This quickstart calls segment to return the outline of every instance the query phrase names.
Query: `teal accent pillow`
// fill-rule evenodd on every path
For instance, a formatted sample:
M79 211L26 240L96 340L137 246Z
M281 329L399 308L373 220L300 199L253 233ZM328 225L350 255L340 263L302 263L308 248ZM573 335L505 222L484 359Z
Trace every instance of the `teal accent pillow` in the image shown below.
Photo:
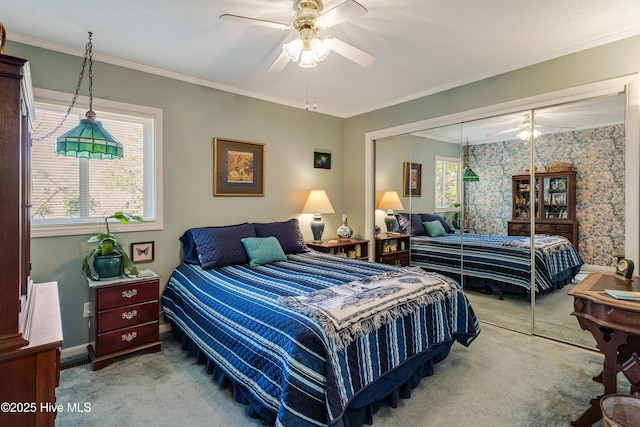
M431 237L446 236L446 232L441 222L437 220L433 220L435 221L423 222L423 225L427 235Z
M249 237L241 239L241 241L249 258L251 267L256 267L262 265L280 261L286 261L287 258L277 238L273 236L268 237Z

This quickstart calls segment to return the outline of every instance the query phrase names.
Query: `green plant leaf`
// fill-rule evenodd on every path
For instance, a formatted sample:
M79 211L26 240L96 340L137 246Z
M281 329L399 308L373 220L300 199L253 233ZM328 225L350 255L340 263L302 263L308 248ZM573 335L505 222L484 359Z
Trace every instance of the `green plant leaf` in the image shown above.
M119 254L123 256L123 271L120 273L129 277L138 275L138 270L130 259L123 248L121 243L117 240L115 236L109 232L108 218L113 218L124 224L134 221L141 222L146 222L143 218L136 215L132 215L118 211L109 216L103 216L106 230L102 231L98 228L98 234L92 236L88 239L88 243L92 243L97 244L86 255L83 260L82 270L86 277L97 281L98 277L94 277L90 267L90 263L95 256L100 255L104 255Z

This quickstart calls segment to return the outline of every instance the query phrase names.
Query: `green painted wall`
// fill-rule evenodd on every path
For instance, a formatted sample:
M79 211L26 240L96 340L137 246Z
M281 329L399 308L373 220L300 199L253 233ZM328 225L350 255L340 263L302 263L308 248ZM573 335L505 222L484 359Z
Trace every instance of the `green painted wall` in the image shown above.
M164 229L160 231L117 233L126 248L132 242L155 241L155 261L140 267L151 267L162 276L161 285L163 290L171 272L181 261L181 247L178 239L186 229L198 226L232 224L245 221L280 221L295 217L300 219L305 238L312 239L310 228L311 214L300 214L309 191L316 188L325 188L337 213L324 216L326 224L325 234L333 234L340 224L343 210L343 189L344 167L343 145L344 119L292 108L103 63L94 62L94 97L161 108L163 112ZM65 348L89 343L88 320L82 317L83 303L91 298L86 282L80 271L82 258L90 246L86 241L89 236L32 238L32 277L35 282L58 280L60 290ZM213 197L213 140L215 136L266 143L266 195L262 197ZM82 58L15 43L8 43L6 54L29 59L34 87L69 93L69 101L75 88ZM313 149L321 149L332 153L332 169L313 169ZM88 83L83 83L83 94L88 96Z

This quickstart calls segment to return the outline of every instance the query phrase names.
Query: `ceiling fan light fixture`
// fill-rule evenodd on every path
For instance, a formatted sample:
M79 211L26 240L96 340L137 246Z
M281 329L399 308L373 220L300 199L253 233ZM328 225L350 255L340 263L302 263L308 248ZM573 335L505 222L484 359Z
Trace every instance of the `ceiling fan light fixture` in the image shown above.
M297 62L304 48L304 43L300 38L296 38L296 39L290 42L283 45L283 51L292 62Z
M298 65L303 68L312 68L318 65L314 57L313 52L309 49L305 49L301 52L300 59Z
M516 137L521 140L526 141L530 140L531 138L531 131L529 127L527 127L517 134ZM538 129L534 129L533 134L534 139L538 137L542 134L541 133Z
M330 42L323 38L319 38L315 37L317 38L312 39L310 43L310 49L316 62L319 62L325 59L329 54L331 50L330 46Z
M312 68L318 65L316 64L325 59L329 54L331 50L330 41L323 38L314 37L309 41L305 41L301 38L297 38L290 42L283 45L283 51L292 62L299 62L299 66L303 68Z

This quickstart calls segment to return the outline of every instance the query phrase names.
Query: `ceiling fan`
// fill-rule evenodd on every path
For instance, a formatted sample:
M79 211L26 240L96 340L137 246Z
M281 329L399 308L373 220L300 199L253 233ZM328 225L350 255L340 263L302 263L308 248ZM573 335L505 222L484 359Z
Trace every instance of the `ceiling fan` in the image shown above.
M364 67L368 66L375 60L373 56L332 36L321 37L317 35L318 31L326 29L359 16L367 12L366 8L354 0L348 0L322 13L323 6L321 0L294 0L294 17L292 25L278 22L230 14L223 14L219 18L223 20L248 24L283 30L294 30L299 33L299 37L283 46L281 53L273 63L268 71L273 72L281 71L289 61L298 62L299 66L306 68L314 67L332 51Z
M491 137L517 132L516 137L520 139L527 140L531 137L531 113L526 113L523 118L521 123L518 126L493 132L486 134L486 137ZM535 138L543 133L539 129L543 128L548 129L575 129L575 127L549 126L545 126L536 124L535 123L533 131Z

